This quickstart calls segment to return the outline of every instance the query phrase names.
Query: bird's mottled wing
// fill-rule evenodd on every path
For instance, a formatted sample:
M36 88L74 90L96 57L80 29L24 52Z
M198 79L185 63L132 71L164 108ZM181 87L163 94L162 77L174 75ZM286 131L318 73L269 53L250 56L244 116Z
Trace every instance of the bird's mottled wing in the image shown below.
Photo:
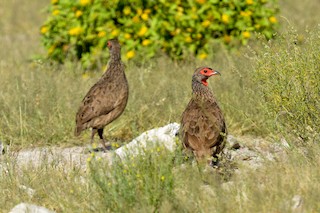
M220 142L221 132L223 129L224 121L221 113L219 108L213 109L209 107L205 107L203 108L198 106L191 100L182 116L182 135L185 146L190 148L193 150L205 149L209 149L214 146Z
M99 116L107 114L116 108L117 105L116 100L115 85L111 83L107 84L109 85L104 85L98 84L94 85L87 94L82 101L81 105L78 111L76 118L76 123L79 124L83 124Z

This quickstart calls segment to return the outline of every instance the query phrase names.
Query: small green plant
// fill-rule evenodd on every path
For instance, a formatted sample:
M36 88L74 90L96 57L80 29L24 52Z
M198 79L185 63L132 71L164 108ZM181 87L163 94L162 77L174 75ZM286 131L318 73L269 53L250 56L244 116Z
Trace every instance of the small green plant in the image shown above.
M278 25L275 15L278 11L277 0L263 0L255 1L251 0L241 1L227 0L223 1L211 0L192 0L186 1L176 0L166 1L162 0L152 1L144 1L140 0L128 1L82 0L77 1L65 0L52 0L48 9L49 15L47 20L40 29L42 36L42 41L47 50L47 54L49 58L62 62L67 58L80 59L85 67L99 63L102 58L106 59L104 50L108 39L118 37L124 48L123 54L127 60L139 55L148 58L153 57L160 49L174 59L181 59L191 54L203 59L207 57L210 47L210 42L214 39L220 40L230 46L247 43L253 32L260 32L270 39Z
M88 158L90 169L90 175L94 184L98 189L104 203L105 211L116 212L126 212L128 208L139 209L144 206L146 206L154 211L158 210L164 201L168 201L173 202L174 196L173 190L174 188L174 176L173 171L176 154L169 151L164 146L156 146L140 150L138 155L129 155L123 160L120 159L114 160L111 166L98 157Z
M276 40L268 42L264 47L263 54L259 54L256 59L257 67L255 74L256 79L259 84L259 88L264 98L268 116L275 120L275 125L285 131L287 135L292 135L306 141L319 141L320 123L320 77L319 73L320 63L320 27L316 29L311 31L307 31L305 36L299 34L293 30L278 36Z

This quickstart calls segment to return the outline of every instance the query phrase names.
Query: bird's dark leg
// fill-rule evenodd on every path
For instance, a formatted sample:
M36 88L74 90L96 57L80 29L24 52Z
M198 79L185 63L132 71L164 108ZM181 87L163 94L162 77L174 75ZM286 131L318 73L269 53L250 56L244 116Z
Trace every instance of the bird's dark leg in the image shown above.
M111 146L107 146L106 143L107 143L104 137L103 136L103 128L99 129L98 130L98 134L100 138L102 144L105 150L110 150Z
M212 157L212 159L209 163L210 166L213 167L218 167L219 165L219 159L217 155L215 153Z
M92 146L93 142L94 144L94 137L97 132L97 129L96 128L92 128L91 141L90 141Z

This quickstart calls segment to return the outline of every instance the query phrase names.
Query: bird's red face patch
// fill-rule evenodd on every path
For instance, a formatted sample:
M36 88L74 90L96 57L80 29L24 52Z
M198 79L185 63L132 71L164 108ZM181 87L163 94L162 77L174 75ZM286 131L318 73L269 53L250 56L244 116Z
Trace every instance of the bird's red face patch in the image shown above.
M112 46L111 42L109 40L107 43L108 48L111 48Z
M214 75L215 71L213 69L209 68L205 68L201 70L200 73L201 74L207 77L209 77L213 75Z
M207 68L203 68L200 72L200 74L201 74L206 77L202 79L202 84L206 86L208 86L208 84L207 79L213 75L217 75L217 74L221 75L220 74L218 71L214 71L212 68L206 67Z

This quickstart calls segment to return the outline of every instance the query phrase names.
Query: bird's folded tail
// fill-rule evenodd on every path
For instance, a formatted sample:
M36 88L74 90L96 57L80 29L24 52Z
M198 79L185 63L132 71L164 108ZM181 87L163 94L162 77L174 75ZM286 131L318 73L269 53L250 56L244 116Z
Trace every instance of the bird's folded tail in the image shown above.
M82 127L81 126L77 126L75 129L74 134L76 137L80 135L82 131Z

